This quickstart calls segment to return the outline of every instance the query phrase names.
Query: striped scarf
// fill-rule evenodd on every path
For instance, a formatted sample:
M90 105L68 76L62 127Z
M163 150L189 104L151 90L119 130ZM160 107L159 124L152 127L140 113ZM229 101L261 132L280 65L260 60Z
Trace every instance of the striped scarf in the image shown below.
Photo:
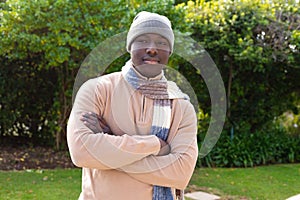
M152 124L150 131L151 134L155 135L161 139L165 141L167 140L171 121L171 107L172 99L178 98L189 99L187 95L181 92L180 90L174 82L169 81L168 82L164 76L158 80L149 80L141 78L133 68L131 59L126 64L122 69L123 76L128 83L135 89L142 93L146 97L154 100L153 103L154 105ZM153 200L174 200L171 189L170 187L158 186L153 186Z

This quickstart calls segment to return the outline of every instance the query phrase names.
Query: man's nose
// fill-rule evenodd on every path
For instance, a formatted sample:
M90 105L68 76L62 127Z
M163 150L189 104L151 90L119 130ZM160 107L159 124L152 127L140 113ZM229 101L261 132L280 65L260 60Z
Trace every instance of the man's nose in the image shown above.
M156 55L157 53L157 48L155 43L153 42L152 41L146 49L146 53L152 55Z

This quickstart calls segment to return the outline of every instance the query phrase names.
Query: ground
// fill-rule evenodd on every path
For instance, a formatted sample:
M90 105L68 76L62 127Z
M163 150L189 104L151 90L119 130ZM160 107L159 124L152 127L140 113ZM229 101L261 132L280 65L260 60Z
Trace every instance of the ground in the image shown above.
M66 168L71 168L76 167L72 163L69 154L67 150L61 151L55 151L54 148L48 147L42 147L22 146L3 145L3 143L0 147L0 170L13 170L36 169L43 169Z

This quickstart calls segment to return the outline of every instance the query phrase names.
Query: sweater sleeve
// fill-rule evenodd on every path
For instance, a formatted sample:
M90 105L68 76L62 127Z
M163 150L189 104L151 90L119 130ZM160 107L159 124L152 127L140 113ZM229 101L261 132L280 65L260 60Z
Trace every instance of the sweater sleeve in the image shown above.
M147 157L132 164L122 167L121 170L125 171L129 175L134 178L138 180L149 184L170 187L180 189L184 189L187 185L193 173L196 163L198 155L197 136L197 120L194 109L191 104L187 104L191 106L184 107L186 108L180 110L185 113L181 115L181 119L178 119L179 114L173 117L178 118L174 120L181 120L178 127L172 127L172 125L170 130L176 131L175 136L171 139L170 144L171 150L170 154L162 156L156 156L152 155Z
M89 112L99 113L99 108L106 104L99 101L99 94L95 94L98 90L96 89L97 85L97 79L91 79L82 85L77 94L69 119L67 129L67 140L71 158L74 164L79 167L102 169L102 170L119 168L132 163L150 155L158 155L160 148L160 143L158 138L152 135L144 136L135 135L131 136L126 134L119 136L111 135L101 132L96 134L86 127L80 119L82 112Z

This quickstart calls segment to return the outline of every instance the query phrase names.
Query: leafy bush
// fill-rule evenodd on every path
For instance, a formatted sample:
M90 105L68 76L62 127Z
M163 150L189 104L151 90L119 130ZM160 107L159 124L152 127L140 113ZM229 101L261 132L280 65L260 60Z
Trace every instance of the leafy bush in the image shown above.
M178 8L184 8L186 12L185 18L186 22L192 24L192 37L202 45L211 56L218 67L224 81L225 86L227 90L227 99L228 109L227 116L228 120L234 121L237 125L243 129L249 128L251 132L259 131L263 127L266 122L272 121L275 117L280 115L284 112L295 107L294 103L299 99L299 80L300 71L298 66L300 66L299 57L299 35L300 11L296 2L291 1L287 4L282 4L280 0L275 0L271 3L258 0L228 1L217 0L209 1L190 1L175 6ZM199 101L205 113L210 113L210 98L206 98L202 93ZM226 128L230 128L229 122Z
M216 145L208 155L199 161L199 165L203 166L216 167L251 167L261 165L275 164L300 162L300 135L292 135L288 134L285 130L275 127L268 130L262 131L258 131L254 133L250 133L246 132L236 134L233 136L224 131L221 136ZM201 142L198 143L201 145Z
M150 2L134 0L129 2L120 0L112 1L85 0L78 2L48 0L38 1L16 0L8 0L0 3L0 60L1 64L0 69L0 136L22 136L36 139L36 144L40 144L45 142L58 148L63 147L67 121L72 105L72 90L77 71L85 58L99 43L116 34L128 30L134 16L141 10L151 11L166 15L177 25L177 29L183 29L185 24L181 22L184 13L179 9L174 10L173 0L163 0ZM120 69L128 55L125 55L110 66L110 72Z
M291 3L283 4L276 0L271 3L264 3L260 0L226 1L221 0L199 1L164 0L154 1L137 0L125 1L120 0L112 1L85 0L78 2L49 0L37 1L15 0L0 1L0 70L0 136L16 134L36 138L38 142L45 141L59 147L63 142L68 118L72 104L71 99L74 80L81 63L91 50L104 40L128 29L133 18L138 11L145 10L160 13L170 18L174 29L190 33L193 38L209 52L219 69L224 81L228 96L228 112L227 119L235 122L237 135L232 139L224 133L212 154L206 158L213 166L218 162L224 166L248 166L278 161L279 157L269 153L274 149L289 152L283 160L299 160L299 152L294 147L292 138L278 141L292 143L290 149L281 144L275 149L276 140L271 150L250 143L256 138L259 142L273 140L274 135L260 131L263 124L293 107L299 100L299 55L299 8ZM175 55L171 57L170 64L187 77L197 95L204 120L200 124L202 133L207 129L211 104L209 94L199 72ZM125 55L110 66L109 72L118 70L129 55ZM252 151L254 147L263 153L254 156ZM226 123L225 129L229 130L232 124ZM238 159L232 156L239 151ZM216 160L215 155L221 155L220 160ZM216 150L221 152L213 154Z

